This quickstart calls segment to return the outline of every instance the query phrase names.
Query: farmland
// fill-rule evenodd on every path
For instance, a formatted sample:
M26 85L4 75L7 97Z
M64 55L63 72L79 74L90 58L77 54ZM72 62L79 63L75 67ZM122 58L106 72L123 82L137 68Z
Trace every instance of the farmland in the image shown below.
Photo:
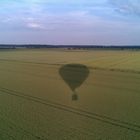
M124 50L123 51L119 50L114 51L112 50L94 50L90 51L86 50L75 50L77 51L60 49L17 49L13 50L1 50L0 53L0 140L77 140L140 140L140 51ZM73 92L60 73L60 69L67 64L73 64L86 66L89 72L85 80L75 91L78 97L77 101L72 99ZM71 71L71 75L75 75L76 72L74 67L68 70Z

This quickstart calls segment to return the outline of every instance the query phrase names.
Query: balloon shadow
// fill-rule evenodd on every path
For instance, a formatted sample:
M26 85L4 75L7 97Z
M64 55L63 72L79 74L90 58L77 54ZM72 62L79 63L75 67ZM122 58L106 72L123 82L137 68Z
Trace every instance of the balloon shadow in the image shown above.
M59 69L59 73L62 78L67 84L73 92L72 99L73 100L75 101L78 100L78 94L77 96L75 89L76 91L76 88L80 87L86 79L88 77L89 73L89 68L88 70L87 66L80 64L67 64L65 65L64 65Z

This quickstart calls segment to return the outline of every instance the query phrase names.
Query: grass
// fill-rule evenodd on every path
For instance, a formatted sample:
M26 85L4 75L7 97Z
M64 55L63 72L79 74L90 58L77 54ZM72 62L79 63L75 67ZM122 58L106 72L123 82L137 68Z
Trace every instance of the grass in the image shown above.
M24 50L4 51L0 52L0 140L17 140L21 139L26 140L55 140L53 139L62 140L120 140L140 140L140 69L140 51L78 51L54 50L54 51L42 49L38 50ZM75 91L79 99L73 102L72 98L73 92L68 85L63 79L58 71L67 64L77 64L84 65L90 70L87 78ZM78 71L69 69L70 75L74 75Z

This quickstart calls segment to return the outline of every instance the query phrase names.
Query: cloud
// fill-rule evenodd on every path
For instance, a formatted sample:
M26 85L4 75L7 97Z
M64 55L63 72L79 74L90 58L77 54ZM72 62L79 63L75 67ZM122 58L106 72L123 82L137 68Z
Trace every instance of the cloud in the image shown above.
M27 27L29 28L36 29L45 29L44 26L38 23L35 23L31 22L33 23L27 23Z
M88 16L89 12L88 14L88 11L86 11L82 10L84 11L80 10L78 11L73 11L68 13L69 16L78 17L83 17Z
M109 0L110 3L115 7L117 11L124 14L133 15L140 16L140 1L138 0Z
M1 0L0 3L0 40L10 40L14 37L16 37L12 40L18 40L36 42L51 42L60 44L67 43L72 43L77 44L81 43L86 44L91 42L91 44L97 43L101 44L113 42L119 42L120 39L123 42L127 41L127 37L130 42L132 36L137 39L140 34L140 29L139 25L138 18L140 14L140 7L139 9L140 1L138 0L69 0L71 1L63 0L5 0ZM2 36L7 34L8 38ZM135 39L132 41L135 43ZM126 37L123 41L124 36ZM135 18L137 20L132 20ZM22 37L19 35L23 35Z

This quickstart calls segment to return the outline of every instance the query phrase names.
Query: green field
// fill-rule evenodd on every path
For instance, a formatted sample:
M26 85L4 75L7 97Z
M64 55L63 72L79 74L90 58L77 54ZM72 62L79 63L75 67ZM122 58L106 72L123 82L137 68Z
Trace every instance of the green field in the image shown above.
M1 50L0 53L0 140L140 140L140 51L116 51L106 50L78 51L39 49L21 49L17 50ZM60 69L67 64L85 65L89 71L89 73L85 81L75 91L78 97L78 100L72 100L73 91L71 89L61 76ZM75 77L76 71L74 67L69 69L71 73L71 80Z

